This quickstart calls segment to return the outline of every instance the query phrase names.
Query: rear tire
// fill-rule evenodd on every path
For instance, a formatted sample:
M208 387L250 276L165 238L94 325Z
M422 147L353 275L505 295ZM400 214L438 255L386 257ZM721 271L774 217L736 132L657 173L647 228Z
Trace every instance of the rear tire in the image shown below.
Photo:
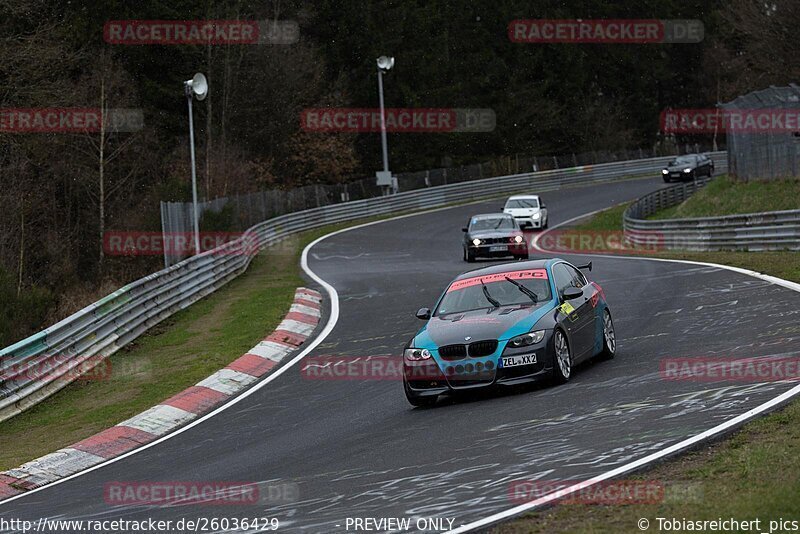
M553 382L557 384L563 384L569 381L572 374L572 358L571 353L566 335L561 329L556 329L554 335L554 362L552 374Z
M418 396L411 391L404 379L404 389L406 397L408 401L412 406L417 407L428 407L433 406L436 402L439 396L428 396L424 397Z
M616 350L616 339L615 332L611 315L608 309L606 308L603 313L602 323L603 333L603 347L600 355L603 360L610 360L614 358Z

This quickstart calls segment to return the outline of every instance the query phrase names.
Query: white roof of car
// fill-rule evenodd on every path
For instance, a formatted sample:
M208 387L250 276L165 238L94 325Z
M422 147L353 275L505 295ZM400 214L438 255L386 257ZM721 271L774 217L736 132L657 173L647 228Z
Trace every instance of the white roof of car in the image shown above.
M523 194L525 195L516 195L510 196L508 200L517 199L539 199L539 195L527 194Z

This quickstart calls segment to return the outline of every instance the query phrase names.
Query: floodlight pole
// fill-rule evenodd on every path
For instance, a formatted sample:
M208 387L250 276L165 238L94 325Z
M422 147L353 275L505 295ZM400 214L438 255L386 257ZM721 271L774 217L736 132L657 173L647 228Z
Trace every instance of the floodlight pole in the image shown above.
M192 89L189 84L185 84L185 93L187 97L189 118L190 149L191 159L191 172L192 184L193 206L193 227L195 255L200 253L199 232L199 220L196 175L195 160L194 135L193 126L193 109L192 102L193 98Z
M383 71L379 66L378 71L379 101L381 121L381 130L382 150L383 168L384 172L389 172L387 138L385 113L383 87L382 74L383 76Z

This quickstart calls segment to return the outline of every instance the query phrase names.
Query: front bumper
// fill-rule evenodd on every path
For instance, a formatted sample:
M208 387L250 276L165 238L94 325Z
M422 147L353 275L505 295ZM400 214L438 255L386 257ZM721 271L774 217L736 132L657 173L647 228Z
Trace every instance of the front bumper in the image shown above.
M505 347L502 354L479 358L466 357L461 359L444 361L438 364L434 358L415 362L404 361L404 378L409 389L417 396L430 396L472 389L510 386L538 381L551 375L554 360L553 353L552 333L548 332L544 339L538 344L517 349ZM536 363L511 367L503 367L501 362L503 357L528 355L536 354Z
M662 173L663 178L666 180L676 180L678 181L692 178L693 174L694 174L694 170L687 173L682 171L674 171L670 170L667 174Z
M473 253L476 257L503 257L515 255L522 255L526 254L528 250L526 240L521 243L497 244L483 244L476 246L472 244L469 244L469 251ZM496 250L500 247L506 247L506 250Z
M529 227L537 229L542 227L542 218L534 219L532 217L520 216L515 216L514 218L521 227Z

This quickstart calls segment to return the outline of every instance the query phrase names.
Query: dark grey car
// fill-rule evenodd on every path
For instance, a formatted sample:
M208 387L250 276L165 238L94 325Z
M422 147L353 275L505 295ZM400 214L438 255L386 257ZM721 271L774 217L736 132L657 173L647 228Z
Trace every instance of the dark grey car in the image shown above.
M491 214L476 215L471 218L467 226L462 229L464 233L463 244L463 259L468 262L473 262L478 257L507 257L512 256L517 259L528 259L528 250L525 236L518 223L511 215L499 213Z
M714 170L714 164L712 159L704 154L692 154L677 157L673 160L661 171L664 182L681 181L693 180L702 176L712 177Z

